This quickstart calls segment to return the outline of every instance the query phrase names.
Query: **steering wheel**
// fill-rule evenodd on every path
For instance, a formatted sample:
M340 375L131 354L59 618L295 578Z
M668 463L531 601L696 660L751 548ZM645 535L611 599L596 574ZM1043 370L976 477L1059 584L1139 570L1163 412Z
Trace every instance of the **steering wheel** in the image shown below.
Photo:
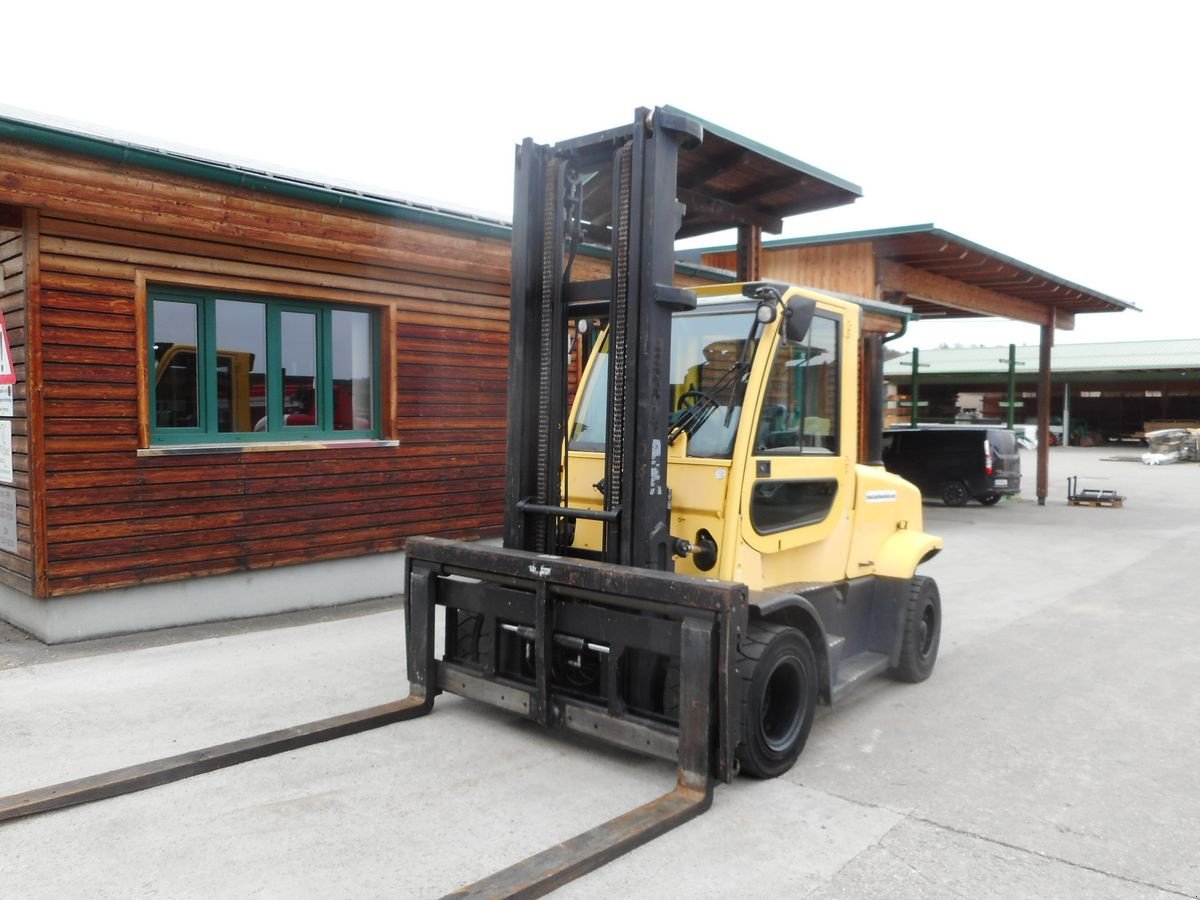
M689 390L681 394L676 403L676 410L679 411L692 408L706 403L715 407L719 405L715 400L703 391L695 390Z

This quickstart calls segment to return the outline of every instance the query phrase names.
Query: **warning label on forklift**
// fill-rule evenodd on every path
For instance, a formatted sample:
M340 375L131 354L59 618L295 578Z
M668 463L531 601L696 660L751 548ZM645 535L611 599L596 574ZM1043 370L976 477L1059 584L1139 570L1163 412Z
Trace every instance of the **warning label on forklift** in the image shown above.
M871 490L866 492L865 499L867 503L872 503L895 502L897 497L896 490Z

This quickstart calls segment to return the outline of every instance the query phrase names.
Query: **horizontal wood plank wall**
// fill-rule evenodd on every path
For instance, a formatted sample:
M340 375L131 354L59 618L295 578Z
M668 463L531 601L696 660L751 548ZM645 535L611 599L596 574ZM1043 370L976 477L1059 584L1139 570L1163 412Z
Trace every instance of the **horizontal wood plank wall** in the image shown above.
M413 534L471 537L497 534L501 526L505 453L508 306L510 247L501 239L357 213L0 140L0 201L40 210L39 254L43 445L39 490L44 499L45 581L36 594L51 596L396 550ZM383 377L392 379L384 428L401 446L139 457L139 399L138 284L157 282L215 284L288 298L373 304L384 312ZM598 277L608 268L604 260L580 260L577 277Z
M806 247L763 248L761 278L841 292L868 299L877 299L876 277L873 247L869 241L856 243ZM704 253L703 264L732 271L736 270L736 252Z
M502 511L506 402L509 246L504 241L358 214L0 141L0 201L41 209L40 281L45 447L46 596L396 550L414 533L470 537L499 533ZM374 304L393 333L383 341L392 402L383 417L402 446L138 457L138 347L135 326L135 288L139 274L153 285L156 275L173 283L224 283L282 297ZM24 565L22 588L29 590L30 563L15 559L3 565Z
M471 537L494 533L500 527L504 456L507 284L287 254L45 216L42 220L41 258L49 594L55 594L393 550L416 533ZM139 458L136 409L138 395L133 283L138 272L172 273L172 283L223 275L281 296L384 303L391 308L394 354L392 408L384 412L403 447Z
M33 574L31 524L31 504L28 449L28 427L26 379L26 259L24 234L20 231L0 229L0 270L3 274L0 300L18 382L14 387L14 407L12 416L14 488L16 493L18 545L16 555L0 549L0 583L27 594L32 594ZM0 486L0 490L9 490L8 486Z

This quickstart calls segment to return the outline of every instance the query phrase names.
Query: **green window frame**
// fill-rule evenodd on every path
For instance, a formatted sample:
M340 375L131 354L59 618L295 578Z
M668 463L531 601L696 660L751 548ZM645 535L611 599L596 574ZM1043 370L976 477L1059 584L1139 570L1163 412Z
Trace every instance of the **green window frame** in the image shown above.
M304 301L224 291L151 286L147 288L148 376L151 445L329 440L379 439L381 422L380 317L377 310L366 306ZM283 365L285 316L313 316L313 372L302 377L312 383L309 415L289 414L284 405L296 398ZM256 316L255 306L261 309L262 333L260 346L266 353L260 369L258 353L218 347L218 311L224 303L245 304L239 308ZM364 378L357 373L343 378L347 366L363 369L362 353L335 350L335 332L347 333L334 325L339 312L365 315L370 398L361 397ZM190 335L180 342L156 340L172 330ZM341 319L346 326L363 322L347 316ZM184 378L171 386L169 377ZM184 372L182 376L169 376L168 371Z

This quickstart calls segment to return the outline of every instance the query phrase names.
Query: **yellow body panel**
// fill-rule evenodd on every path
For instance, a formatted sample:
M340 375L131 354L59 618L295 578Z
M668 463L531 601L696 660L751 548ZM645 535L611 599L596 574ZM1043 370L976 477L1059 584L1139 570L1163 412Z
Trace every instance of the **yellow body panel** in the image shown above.
M830 582L870 575L910 578L919 562L942 546L941 539L924 534L920 494L914 486L878 467L858 465L860 306L807 288L790 288L783 297L785 303L796 295L815 300L818 315L838 322L838 366L835 435L821 429L830 419L805 418L804 428L814 430L836 449L799 446L773 452L758 447L768 396L774 388L770 382L775 354L783 345L784 315L764 325L748 374L740 422L729 459L688 457L685 434L669 448L667 481L671 497L671 534L692 541L702 528L715 537L719 549L716 567L700 573L691 556L676 560L676 571L741 582L755 590L799 582ZM800 526L755 529L751 508L752 496L768 498L775 487L792 484L800 490L812 485L829 496L828 505ZM603 498L594 486L603 477L604 455L599 452L569 452L569 505L602 509ZM600 551L603 531L599 523L578 521L574 547ZM740 286L720 285L696 289L700 298L738 297ZM594 358L584 373L584 384L592 374Z

